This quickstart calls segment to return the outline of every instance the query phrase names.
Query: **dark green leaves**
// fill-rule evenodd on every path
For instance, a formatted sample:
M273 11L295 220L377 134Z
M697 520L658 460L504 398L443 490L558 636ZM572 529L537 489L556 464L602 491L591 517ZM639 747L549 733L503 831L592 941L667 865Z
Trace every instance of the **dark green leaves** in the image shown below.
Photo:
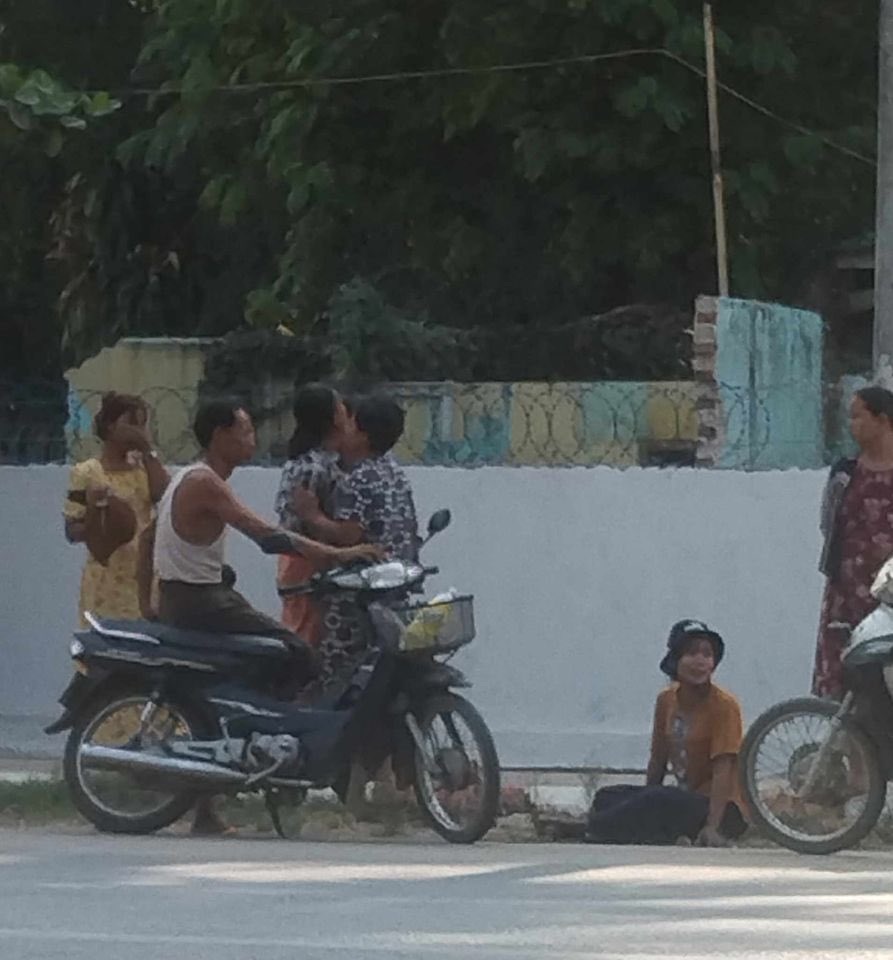
M32 134L41 138L47 155L55 157L60 153L64 143L64 130L86 130L88 119L100 118L121 109L121 102L110 97L107 93L85 94L70 90L43 70L24 71L14 64L0 64L0 108L14 127L24 133Z
M547 355L541 347L558 330L623 303L662 301L687 310L694 296L714 288L713 213L706 117L702 5L676 0L439 0L413 4L386 0L162 0L137 24L144 43L134 75L130 60L109 83L54 82L66 73L48 56L45 73L0 66L0 134L56 156L67 140L90 144L101 119L117 111L120 141L82 164L86 181L96 188L96 210L72 220L66 312L79 344L93 344L122 330L228 329L246 322L261 329L291 328L297 337L332 336L327 362L341 370L396 371L416 366L437 375L428 358L447 365L449 340L431 340L432 331L469 331L480 376L528 370L559 375L635 370L603 360L602 341L595 341L584 371L569 339ZM756 0L715 6L719 79L781 118L817 132L806 135L723 92L719 102L735 294L798 301L817 265L846 236L862 234L871 223L873 169L827 148L827 138L868 153L874 140L876 4L861 0ZM601 62L519 71L489 71L489 67L633 50L640 52ZM327 81L468 67L484 71L473 75L337 84ZM132 84L158 89L153 97L128 99L123 112L112 96L80 94L78 86L114 89ZM151 202L135 205L128 192L143 176L152 181ZM104 179L117 145L122 182ZM101 264L108 286L87 283ZM510 365L501 364L507 342L517 345ZM687 60L694 70L659 54L664 49ZM114 36L95 49L116 49ZM182 268L168 268L172 250Z

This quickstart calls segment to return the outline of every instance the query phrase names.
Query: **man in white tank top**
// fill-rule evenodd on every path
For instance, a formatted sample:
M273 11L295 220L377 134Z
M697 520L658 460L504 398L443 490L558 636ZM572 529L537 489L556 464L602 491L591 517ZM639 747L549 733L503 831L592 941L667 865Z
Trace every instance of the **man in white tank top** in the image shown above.
M203 405L195 418L194 431L202 451L200 461L182 470L168 487L158 507L154 547L154 571L159 580L159 620L182 629L222 633L241 633L280 637L289 642L300 656L296 659L296 684L310 679L316 670L311 648L274 619L258 611L225 580L224 549L227 528L232 526L258 543L278 534L297 551L323 565L378 558L382 553L377 547L335 548L277 528L245 507L234 495L227 482L235 468L250 461L255 449L255 431L249 414L235 402L216 401ZM197 805L193 832L219 834L227 828L215 811L210 798L202 798Z
M250 461L255 449L255 431L249 414L235 402L215 401L203 405L196 416L194 430L202 452L200 461L183 469L170 484L159 504L154 545L154 571L159 580L159 620L182 629L227 633L243 633L283 637L301 648L298 638L272 618L254 609L225 579L224 548L227 528L232 526L259 544L274 534L289 541L295 552L301 553L320 565L344 563L359 559L377 559L381 549L367 545L343 548L330 546L278 528L248 509L236 498L227 482L235 468Z

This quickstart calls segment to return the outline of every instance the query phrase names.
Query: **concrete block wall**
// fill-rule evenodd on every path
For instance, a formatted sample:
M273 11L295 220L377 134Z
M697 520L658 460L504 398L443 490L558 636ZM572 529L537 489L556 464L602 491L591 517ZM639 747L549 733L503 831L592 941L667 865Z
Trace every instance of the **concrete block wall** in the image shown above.
M470 694L493 728L504 764L638 766L646 758L653 700L665 681L657 667L671 622L687 615L706 619L725 635L729 652L717 679L740 696L748 720L775 701L808 692L822 583L816 567L819 544L817 517L823 471L748 472L716 470L490 468L472 470L409 468L421 518L446 505L454 512L454 525L430 545L425 558L442 569L431 591L454 587L476 594L478 639L456 659L475 684ZM56 712L55 700L70 676L68 646L75 623L82 549L65 543L60 515L68 471L59 466L0 467L0 535L5 563L0 581L0 752L25 749L58 754L62 740L42 737L39 725ZM274 564L243 537L231 532L227 549L243 590L255 604L275 615ZM235 491L254 509L269 516L279 476L277 469L245 468L234 476Z

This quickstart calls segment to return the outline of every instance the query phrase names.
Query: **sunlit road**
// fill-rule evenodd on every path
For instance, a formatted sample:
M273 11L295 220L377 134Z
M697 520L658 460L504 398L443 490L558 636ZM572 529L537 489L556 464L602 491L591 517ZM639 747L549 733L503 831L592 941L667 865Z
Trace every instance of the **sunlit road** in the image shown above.
M133 839L0 830L0 956L5 960L94 960L98 957L194 960L378 960L385 958L510 958L516 960L571 958L774 960L889 960L893 955L893 855L853 854L818 860L773 852L482 844L470 849L440 844L321 844L237 839L202 841L171 837Z

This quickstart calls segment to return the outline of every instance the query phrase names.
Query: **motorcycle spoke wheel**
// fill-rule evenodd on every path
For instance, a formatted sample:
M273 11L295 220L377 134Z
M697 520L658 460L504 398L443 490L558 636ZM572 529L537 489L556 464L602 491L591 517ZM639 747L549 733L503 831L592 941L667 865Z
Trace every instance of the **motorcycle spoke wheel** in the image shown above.
M419 803L439 833L452 842L473 842L489 830L495 820L499 795L499 768L492 739L481 717L468 702L449 694L430 704L427 714L420 723L424 749L416 751L416 790Z
M148 701L146 696L130 696L111 702L93 718L84 731L81 744L159 752L162 744L178 739L194 739L193 732L185 718L170 706L159 706L145 727L141 723L141 717ZM171 804L179 794L177 790L166 790L159 785L155 776L96 769L86 766L79 751L75 765L80 786L89 802L102 812L117 818L131 818L135 820L154 816Z
M871 742L863 732L848 722L835 731L834 716L838 706L820 701L800 701L790 705L781 705L759 718L748 735L742 755L745 791L754 819L770 837L785 846L803 853L827 853L854 845L870 831L879 816L884 794L876 753Z

